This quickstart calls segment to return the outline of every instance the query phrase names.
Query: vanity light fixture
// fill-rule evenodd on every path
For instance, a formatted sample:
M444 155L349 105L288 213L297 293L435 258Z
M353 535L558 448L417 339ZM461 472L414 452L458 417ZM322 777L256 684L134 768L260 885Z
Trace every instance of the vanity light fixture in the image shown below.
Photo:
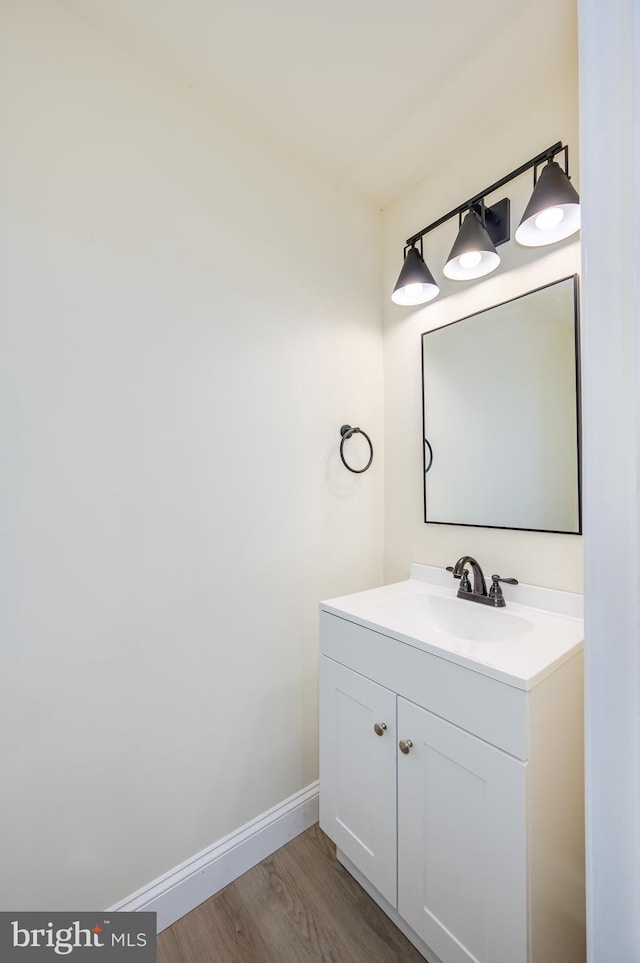
M534 169L534 190L515 234L516 241L524 246L542 246L560 241L579 230L580 224L579 196L570 182L568 170L568 148L559 141L405 241L403 266L392 294L392 300L399 305L416 305L428 302L438 295L439 288L424 260L422 246L424 236L455 216L459 218L459 231L443 270L445 276L454 280L475 279L489 274L499 266L501 259L495 248L510 239L510 200L506 198L491 206L485 206L485 198L530 169ZM565 155L565 171L553 158L563 151ZM542 171L538 177L537 168L544 164Z
M392 300L396 303L402 305L416 305L428 302L438 295L439 289L422 256L422 238L419 239L421 251L417 250L414 242L405 253L405 261L392 295Z
M578 231L580 227L580 215L579 196L570 182L568 174L568 148L564 147L566 172L551 158L537 178L537 168L534 168L534 190L527 206L515 235L516 241L524 246L543 246L563 239Z
M443 271L446 277L456 280L474 279L487 275L498 267L501 260L495 246L509 240L509 199L506 198L491 208L485 208L483 199L469 210L461 224L460 229Z

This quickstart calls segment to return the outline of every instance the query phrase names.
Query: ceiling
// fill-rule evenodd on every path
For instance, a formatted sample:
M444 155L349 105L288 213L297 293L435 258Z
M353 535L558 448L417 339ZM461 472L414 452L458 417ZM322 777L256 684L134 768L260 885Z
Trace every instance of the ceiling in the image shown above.
M64 0L67 6L91 22L141 48L254 130L323 170L331 179L365 195L382 207L427 176L430 164L455 152L463 131L467 142L521 109L541 85L566 77L567 62L576 67L576 0L395 0L155 0Z

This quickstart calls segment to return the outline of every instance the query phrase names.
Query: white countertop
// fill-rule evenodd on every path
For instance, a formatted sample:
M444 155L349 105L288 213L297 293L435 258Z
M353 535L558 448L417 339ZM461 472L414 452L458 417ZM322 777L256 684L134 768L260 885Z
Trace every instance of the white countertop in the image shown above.
M581 650L584 636L581 596L535 586L503 586L507 606L499 609L456 598L458 584L447 571L413 564L409 580L321 602L321 610L343 618L521 689L531 689L554 669ZM509 625L527 626L523 634L503 641L470 639L436 629L422 610L420 595L454 600L454 613L458 605L467 607L462 614L466 617L477 611L477 620L485 620L488 626L495 624L508 630ZM506 615L509 620L502 623L496 622ZM490 628L483 633L490 636Z

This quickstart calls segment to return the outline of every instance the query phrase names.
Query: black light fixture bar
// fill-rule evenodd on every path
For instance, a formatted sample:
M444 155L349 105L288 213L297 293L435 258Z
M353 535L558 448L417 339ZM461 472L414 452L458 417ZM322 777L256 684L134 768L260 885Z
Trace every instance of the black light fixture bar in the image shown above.
M550 160L561 151L565 151L565 162L566 172L568 177L568 148L559 141L536 156L474 196L458 206L406 240L405 245L405 253L408 248L413 246L427 234L450 219L469 210L482 201L488 195L496 191L522 174L546 161Z

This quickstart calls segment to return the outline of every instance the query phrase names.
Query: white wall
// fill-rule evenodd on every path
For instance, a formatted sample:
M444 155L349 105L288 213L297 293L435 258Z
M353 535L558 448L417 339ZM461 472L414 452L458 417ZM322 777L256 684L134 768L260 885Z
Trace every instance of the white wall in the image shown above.
M443 157L437 174L422 182L383 213L383 298L385 317L385 434L386 458L385 529L385 581L405 579L411 561L446 567L464 553L476 556L486 572L496 572L528 582L573 591L582 591L582 537L442 525L425 525L423 518L423 470L421 440L421 333L454 320L580 270L579 243L572 238L552 249L522 249L512 238L533 186L533 173L525 174L489 198L488 204L510 196L512 241L498 249L503 261L498 271L481 281L468 283L447 281L440 273L458 230L455 219L425 237L424 255L442 290L437 300L415 309L398 307L389 298L401 267L404 240L558 140L569 144L571 176L578 189L577 72L575 52L568 51L565 84L546 88L542 77L535 102L524 103L519 117L504 117L504 128L488 130L486 141L470 143L457 157ZM469 412L470 418L479 413L486 420L486 412Z
M605 8L595 0L580 0L581 159L585 202L583 238L584 290L585 652L588 963L636 963L640 958L640 518L639 509L640 403L640 294L638 286L640 243L640 11L635 0L616 0Z
M378 217L310 172L304 172L189 89L54 2L7 0L1 4L2 269L1 370L2 542L2 789L0 907L90 909L111 904L313 781L316 775L316 611L318 599L381 582L382 454L382 385ZM346 421L366 429L377 447L372 471L350 476L338 461L339 426Z

